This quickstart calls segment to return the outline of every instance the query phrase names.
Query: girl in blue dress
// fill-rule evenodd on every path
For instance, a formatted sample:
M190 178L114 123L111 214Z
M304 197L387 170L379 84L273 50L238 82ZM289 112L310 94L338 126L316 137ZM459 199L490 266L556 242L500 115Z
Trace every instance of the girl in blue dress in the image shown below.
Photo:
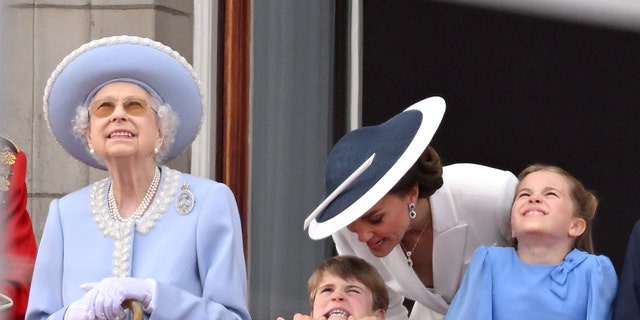
M514 246L509 248L480 246L475 252L462 284L452 302L447 314L447 319L585 319L610 319L617 286L617 275L609 257L594 254L591 229L598 202L596 197L568 172L555 166L533 165L521 171L511 214L511 223Z

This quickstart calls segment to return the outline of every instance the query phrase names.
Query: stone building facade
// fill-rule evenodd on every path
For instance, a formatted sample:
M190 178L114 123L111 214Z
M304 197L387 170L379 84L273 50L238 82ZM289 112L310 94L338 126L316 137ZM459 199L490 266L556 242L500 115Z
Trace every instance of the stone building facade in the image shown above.
M42 108L42 96L48 77L63 57L81 45L91 40L107 36L125 34L152 38L164 43L179 52L189 61L193 62L193 1L115 0L56 0L44 1L12 0L3 2L0 30L1 34L0 51L1 66L0 79L0 132L9 137L28 155L28 170L27 183L29 191L28 209L31 215L37 240L39 240L43 229L50 201L106 176L104 171L90 168L71 157L57 144L44 119ZM190 168L190 152L186 152L169 165L188 173Z

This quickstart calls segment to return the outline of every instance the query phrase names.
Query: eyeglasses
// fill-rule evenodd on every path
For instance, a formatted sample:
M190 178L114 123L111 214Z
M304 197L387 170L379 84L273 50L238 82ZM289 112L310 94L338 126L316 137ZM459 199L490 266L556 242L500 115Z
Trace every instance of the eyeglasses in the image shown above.
M90 107L90 114L100 118L109 117L115 110L117 105L116 101L109 99L104 99L100 100L96 100ZM122 102L122 106L124 110L128 115L137 116L141 116L146 112L146 108L151 106L143 99L137 98L130 98L132 99L127 99Z

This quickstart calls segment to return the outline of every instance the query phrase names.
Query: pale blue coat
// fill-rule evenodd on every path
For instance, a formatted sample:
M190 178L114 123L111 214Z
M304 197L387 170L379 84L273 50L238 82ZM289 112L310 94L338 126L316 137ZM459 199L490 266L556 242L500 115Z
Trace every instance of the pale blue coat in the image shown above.
M89 282L97 282L106 277L125 276L156 280L157 284L152 303L154 310L151 315L145 314L145 319L251 319L248 312L246 272L239 215L234 196L226 185L162 167L162 178L156 197L144 216L135 222L119 223L109 217L106 193L111 180L105 179L51 202L49 211L36 262L26 319L62 319L69 304L79 299L86 293L79 285ZM191 212L182 215L176 210L175 201L185 183L194 195L195 203Z

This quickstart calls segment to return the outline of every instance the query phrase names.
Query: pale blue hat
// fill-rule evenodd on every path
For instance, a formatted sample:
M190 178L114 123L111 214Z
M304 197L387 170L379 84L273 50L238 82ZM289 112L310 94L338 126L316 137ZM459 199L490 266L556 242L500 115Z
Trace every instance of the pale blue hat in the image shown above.
M165 161L175 158L191 144L197 135L201 126L203 115L203 97L200 83L190 64L178 53L162 43L146 38L123 35L103 38L86 43L66 56L52 73L45 88L43 99L43 107L45 118L57 141L75 158L91 166L101 169L105 168L88 151L84 143L75 137L72 128L77 106L85 106L95 93L106 84L117 81L133 82L141 86L162 103L169 104L174 112L178 115L180 123L176 133L175 140L168 153Z

